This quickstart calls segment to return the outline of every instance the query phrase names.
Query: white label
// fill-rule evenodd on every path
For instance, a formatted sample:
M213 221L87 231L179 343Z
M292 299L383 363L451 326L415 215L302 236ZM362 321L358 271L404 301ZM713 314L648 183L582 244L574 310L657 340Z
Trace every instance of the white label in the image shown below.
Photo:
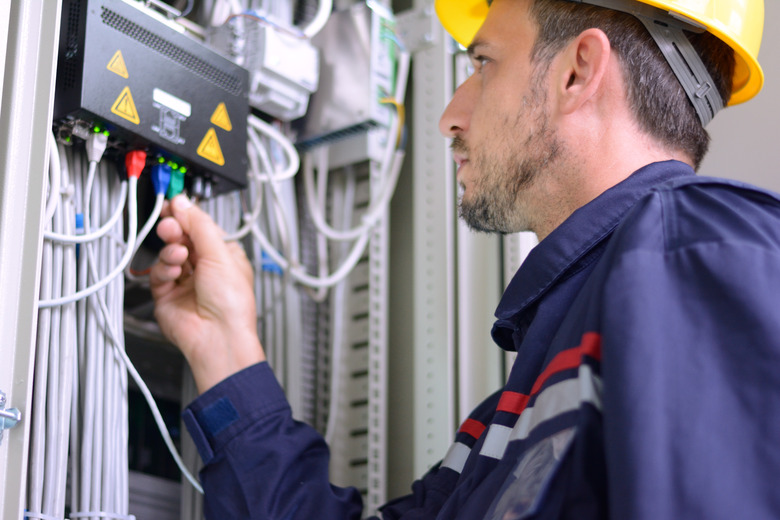
M191 117L191 104L175 96L160 89L156 88L153 91L153 100L158 103L179 113L186 117Z

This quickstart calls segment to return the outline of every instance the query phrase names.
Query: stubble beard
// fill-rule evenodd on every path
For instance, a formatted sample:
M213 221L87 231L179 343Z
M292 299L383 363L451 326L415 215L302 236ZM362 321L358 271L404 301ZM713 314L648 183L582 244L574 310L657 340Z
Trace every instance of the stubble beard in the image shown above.
M531 101L525 100L523 107L513 123L507 122L499 127L491 138L494 142L504 142L504 152L487 154L480 150L470 150L461 137L454 137L452 145L453 149L466 153L473 168L478 174L467 198L461 195L459 203L459 213L470 229L479 232L508 234L523 231L534 231L537 216L528 207L528 192L550 169L562 154L562 145L549 123L549 117L545 109L544 96L532 91ZM513 137L520 135L523 128L533 120L534 124L521 144L517 144Z

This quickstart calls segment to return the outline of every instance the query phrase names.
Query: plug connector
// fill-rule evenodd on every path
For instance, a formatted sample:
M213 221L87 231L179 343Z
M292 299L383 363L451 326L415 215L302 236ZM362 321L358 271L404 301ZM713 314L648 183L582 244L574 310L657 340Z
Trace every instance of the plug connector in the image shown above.
M96 133L94 132L89 134L86 140L86 149L89 162L99 163L107 146L108 136L102 133Z
M134 150L127 153L125 157L125 162L128 178L132 177L139 178L146 164L146 152L142 150Z
M180 169L172 171L170 183L168 189L167 196L168 200L173 198L184 190L184 185L185 175Z
M151 172L154 189L157 195L164 194L168 191L171 180L172 168L166 164L155 164L152 168Z

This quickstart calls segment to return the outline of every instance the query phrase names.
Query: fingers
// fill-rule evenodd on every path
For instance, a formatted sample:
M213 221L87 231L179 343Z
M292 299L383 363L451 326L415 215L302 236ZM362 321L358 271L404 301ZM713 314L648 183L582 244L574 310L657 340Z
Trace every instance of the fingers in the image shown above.
M173 243L182 243L184 239L184 233L180 224L173 216L167 216L160 221L157 225L157 233L161 240L168 244Z
M208 258L214 260L218 260L227 256L229 252L223 239L224 233L214 222L209 215L193 204L185 196L179 195L172 200L172 208L173 216L181 229L181 233L189 239L198 258ZM177 230L174 226L169 224L164 228L163 233L170 232L174 241L181 242L176 237Z
M189 254L189 251L185 245L174 243L166 246L160 251L159 256L161 262L171 265L183 265L188 258Z

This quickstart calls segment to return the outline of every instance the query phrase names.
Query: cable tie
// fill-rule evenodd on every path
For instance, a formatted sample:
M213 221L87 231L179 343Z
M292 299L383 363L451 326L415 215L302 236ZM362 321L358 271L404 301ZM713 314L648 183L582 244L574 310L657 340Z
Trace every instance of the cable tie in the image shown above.
M23 519L29 518L45 520L63 520L63 518L49 515L42 513L37 513L25 511Z
M78 512L70 514L70 519L85 518L95 517L111 519L118 520L136 520L135 515L130 514L126 515L114 513L104 512Z
M283 271L281 267L278 263L274 262L268 254L264 251L262 251L261 256L261 267L263 271L272 273L280 275L283 275Z

